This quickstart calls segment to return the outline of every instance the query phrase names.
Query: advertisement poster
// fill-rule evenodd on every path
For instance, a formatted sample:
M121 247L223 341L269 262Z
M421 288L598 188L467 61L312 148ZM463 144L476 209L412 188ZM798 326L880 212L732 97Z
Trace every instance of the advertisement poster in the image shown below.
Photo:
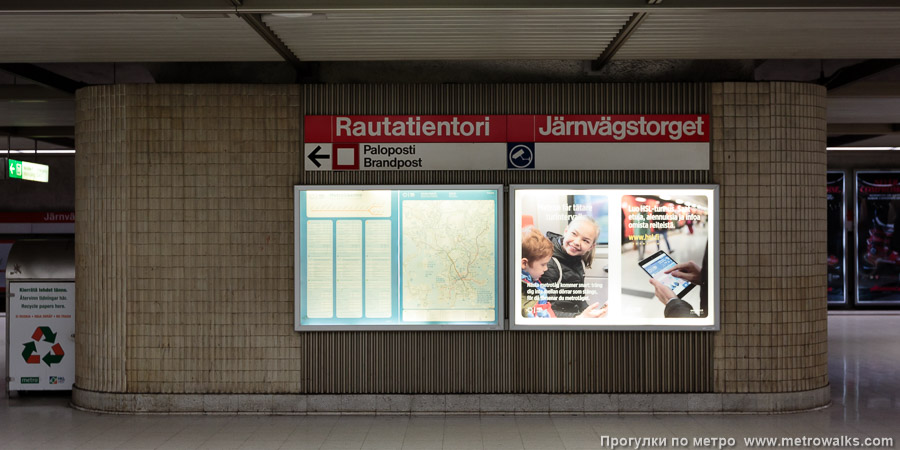
M511 323L513 328L715 329L718 323L715 303L716 281L716 186L678 187L579 187L511 186L510 197L515 206L511 227L511 271L516 274L511 284Z
M8 315L9 337L9 391L71 390L74 382L75 366L75 344L74 340L75 326L75 286L73 282L10 282L10 310Z
M827 172L827 300L829 304L846 304L845 294L846 290L845 265L845 218L846 214L844 193L845 189L845 176L843 172Z
M856 173L857 199L857 247L858 251L857 268L857 303L862 304L900 304L900 251L900 237L895 232L896 226L900 220L900 172L861 171Z
M419 327L497 328L501 326L500 302L501 240L498 234L501 207L498 187L415 187L366 189L328 186L327 190L297 186L295 190L296 225L296 328L339 329L343 327L398 328Z

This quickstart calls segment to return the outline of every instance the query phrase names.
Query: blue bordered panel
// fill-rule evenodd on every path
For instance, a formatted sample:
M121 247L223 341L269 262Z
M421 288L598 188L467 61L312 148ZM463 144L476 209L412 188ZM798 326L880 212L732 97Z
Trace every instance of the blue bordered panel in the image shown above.
M502 237L500 233L502 199L500 186L295 186L295 330L424 329L502 329Z

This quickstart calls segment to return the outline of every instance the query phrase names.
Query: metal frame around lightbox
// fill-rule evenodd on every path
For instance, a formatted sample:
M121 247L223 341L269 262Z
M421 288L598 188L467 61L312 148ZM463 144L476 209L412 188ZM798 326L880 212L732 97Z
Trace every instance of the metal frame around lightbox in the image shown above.
M714 280L713 289L707 294L713 296L714 314L712 325L555 325L516 325L515 318L517 313L515 299L509 298L509 329L518 331L565 330L624 331L626 330L643 331L719 331L721 324L720 301L720 273L721 257L720 250L719 185L708 184L698 185L654 185L650 184L638 185L597 185L551 184L545 185L533 184L509 185L509 218L508 231L512 237L521 227L515 214L516 192L522 190L551 190L555 189L572 191L633 190L706 190L711 191L715 210L711 221L714 229L710 238L715 264L706 274ZM509 294L516 292L515 283L520 283L519 278L510 274ZM516 266L516 254L511 249L508 262L510 270Z
M843 293L844 298L842 302L828 302L826 293L826 304L830 306L839 307L845 307L850 306L850 295L848 289L849 284L848 275L848 263L851 252L848 251L847 232L847 214L849 206L849 198L847 189L848 185L848 172L845 170L831 170L826 172L826 179L828 174L835 173L839 173L843 175L842 186L842 207L841 230L843 254L842 267ZM856 262L855 251L854 253L852 262ZM827 226L827 217L826 219L826 228Z
M853 179L854 193L853 197L854 219L854 228L853 232L854 244L854 252L853 256L855 263L855 274L853 298L853 307L885 306L900 307L900 293L898 293L898 300L892 301L859 301L859 294L860 262L859 253L859 224L860 220L859 211L859 191L858 174L878 173L895 174L900 178L900 169L853 169Z
M443 185L293 185L294 203L294 328L296 332L328 331L370 331L374 330L393 331L406 330L410 331L479 330L504 330L504 303L505 297L503 277L504 271L504 253L503 236L505 211L503 205L504 187L498 184L486 185ZM404 325L400 323L380 325L305 325L301 323L300 293L302 268L301 263L300 220L300 191L323 191L348 190L449 190L466 191L491 190L496 192L496 209L495 213L497 254L495 258L497 263L496 278L495 321L489 324L474 324L468 325L455 323L443 324L416 324Z

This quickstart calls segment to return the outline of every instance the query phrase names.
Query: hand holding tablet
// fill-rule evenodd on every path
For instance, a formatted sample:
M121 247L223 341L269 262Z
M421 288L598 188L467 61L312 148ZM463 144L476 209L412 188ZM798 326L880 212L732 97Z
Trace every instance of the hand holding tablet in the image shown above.
M700 271L696 264L691 262L682 264L678 264L664 251L661 250L639 262L639 265L646 273L663 287L670 289L678 298L682 298L696 285L692 281L699 280L700 275Z

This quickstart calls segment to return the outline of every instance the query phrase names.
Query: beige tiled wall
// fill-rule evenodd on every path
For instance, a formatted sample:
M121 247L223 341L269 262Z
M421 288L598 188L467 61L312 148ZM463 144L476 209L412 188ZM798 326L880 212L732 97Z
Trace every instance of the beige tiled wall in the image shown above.
M303 86L181 85L91 87L78 92L76 187L79 357L76 385L91 391L143 393L385 393L784 392L825 386L824 216L824 91L804 84L649 84L645 85L405 85ZM293 330L293 240L292 189L293 184L460 183L698 184L712 181L722 184L722 332L336 332L298 333ZM650 114L711 113L713 118L713 171L546 171L531 173L501 171L308 174L301 171L302 114L355 114L646 113Z
M79 364L77 385L92 389L137 392L240 392L296 390L299 355L290 320L293 311L292 296L293 215L291 187L298 177L299 113L298 86L200 85L95 87L79 93L77 210L88 219L77 225L78 285L86 290L79 296L79 336L109 335L110 340L80 341L79 354L91 355L88 364ZM112 356L117 366L94 362Z
M720 392L784 392L809 390L827 385L827 340L825 212L825 90L820 86L796 83L721 83L712 85L712 181L721 185L722 220L721 225L721 298L722 330L715 336L715 391Z

